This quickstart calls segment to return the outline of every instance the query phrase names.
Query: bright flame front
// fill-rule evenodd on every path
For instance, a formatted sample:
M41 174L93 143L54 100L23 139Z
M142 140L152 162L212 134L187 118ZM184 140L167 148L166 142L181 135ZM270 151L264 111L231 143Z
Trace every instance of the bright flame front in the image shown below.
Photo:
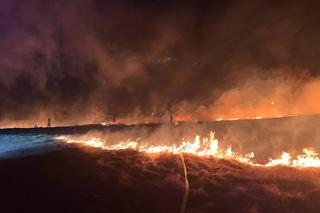
M139 143L133 140L129 140L115 144L109 145L99 138L86 139L69 136L61 136L56 138L59 140L68 143L74 143L107 150L121 150L130 149L146 153L155 154L168 153L177 154L182 153L195 155L201 157L213 157L234 160L254 166L266 167L277 166L286 166L299 168L314 167L320 167L320 159L317 153L308 149L304 149L302 154L298 155L296 158L292 158L291 154L284 151L279 159L270 159L268 163L264 164L259 164L252 161L255 155L253 152L243 155L234 152L230 146L227 150L220 149L218 140L215 137L214 132L210 132L209 137L205 137L201 139L198 134L193 141L183 140L180 145L151 145L147 143Z

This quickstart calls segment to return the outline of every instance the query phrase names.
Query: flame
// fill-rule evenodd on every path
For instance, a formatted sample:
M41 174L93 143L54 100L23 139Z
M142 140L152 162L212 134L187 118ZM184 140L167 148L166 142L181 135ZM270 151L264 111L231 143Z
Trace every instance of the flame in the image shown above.
M116 144L109 145L100 138L94 137L90 139L86 139L69 136L60 136L55 139L68 143L82 144L86 146L104 149L105 150L123 150L130 149L145 153L154 154L168 153L177 154L183 153L185 154L189 154L201 157L213 157L223 159L235 160L249 165L262 167L285 166L299 168L316 167L320 167L320 159L317 153L309 149L304 149L303 153L294 158L287 152L283 152L279 159L269 159L269 162L265 164L258 164L253 161L255 154L252 152L244 155L234 152L231 147L225 150L219 148L219 141L215 137L215 133L210 131L209 137L205 137L201 139L198 134L194 139L194 141L190 141L183 139L180 145L151 145L147 143L138 143L137 141L129 139L129 140L120 142Z
M243 120L255 120L269 118L271 117L264 117L262 113L255 116L251 117L250 116L244 117L231 117L230 118L228 117L224 118L220 117L213 120L217 121L228 121ZM271 118L273 118L280 118L284 116L274 116L274 117Z

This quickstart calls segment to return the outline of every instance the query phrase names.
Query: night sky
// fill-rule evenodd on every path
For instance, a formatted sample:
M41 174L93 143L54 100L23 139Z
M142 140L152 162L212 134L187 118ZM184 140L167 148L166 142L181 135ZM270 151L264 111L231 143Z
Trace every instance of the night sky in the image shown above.
M263 112L269 117L282 115L320 113L320 106L315 106L319 99L320 83L318 79L320 72L320 24L319 1L253 1L239 1L159 0L155 1L139 0L57 0L53 1L33 0L1 0L0 5L0 127L43 124L50 115L55 125L78 124L108 121L114 116L121 118L133 117L137 119L149 116L153 113L160 116L169 112L175 115L188 115L189 119L208 120L224 116L254 116ZM276 107L271 111L265 112L274 98Z

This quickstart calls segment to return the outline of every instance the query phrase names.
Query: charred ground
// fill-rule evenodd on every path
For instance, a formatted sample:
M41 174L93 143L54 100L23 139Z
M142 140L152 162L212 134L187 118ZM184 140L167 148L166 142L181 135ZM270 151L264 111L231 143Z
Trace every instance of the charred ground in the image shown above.
M175 155L147 155L133 151L125 151L109 152L93 149L84 150L77 147L71 146L55 152L17 159L4 160L0 162L1 175L0 180L2 211L7 212L142 212L178 212L184 189L183 173L179 156ZM205 159L192 156L184 156L189 174L190 194L186 212L317 212L320 207L320 169L305 169L301 170L282 167L264 169L247 166L235 162L211 158Z

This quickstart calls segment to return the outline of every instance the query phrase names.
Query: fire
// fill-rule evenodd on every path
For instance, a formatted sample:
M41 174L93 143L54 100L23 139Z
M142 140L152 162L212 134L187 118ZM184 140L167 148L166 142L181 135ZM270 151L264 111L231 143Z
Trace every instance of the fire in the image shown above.
M244 120L254 120L268 118L270 117L265 117L261 114L259 114L253 117L250 117L250 116L239 118L241 117L236 117L224 118L220 117L214 120L217 121L229 121ZM277 117L281 117L283 116L279 116ZM274 118L276 118L275 116Z
M145 153L154 154L168 153L177 154L189 154L201 157L213 157L223 159L235 160L249 165L262 167L285 166L298 168L315 167L320 167L320 159L317 153L309 149L304 149L303 153L294 158L288 152L283 152L279 159L270 159L268 163L264 164L258 164L253 161L255 154L252 152L244 155L234 152L231 147L225 150L221 149L219 146L219 141L215 137L214 132L210 132L209 137L205 137L201 139L198 134L194 139L194 141L182 140L181 145L151 145L147 143L139 143L136 141L131 139L117 143L118 144L108 145L103 139L94 137L90 139L87 139L69 136L60 136L55 139L68 143L80 144L91 147L100 148L106 150L123 150L130 149Z
M297 159L292 161L292 164L297 167L320 167L320 159L314 151L306 149L303 150L304 154L298 156Z

